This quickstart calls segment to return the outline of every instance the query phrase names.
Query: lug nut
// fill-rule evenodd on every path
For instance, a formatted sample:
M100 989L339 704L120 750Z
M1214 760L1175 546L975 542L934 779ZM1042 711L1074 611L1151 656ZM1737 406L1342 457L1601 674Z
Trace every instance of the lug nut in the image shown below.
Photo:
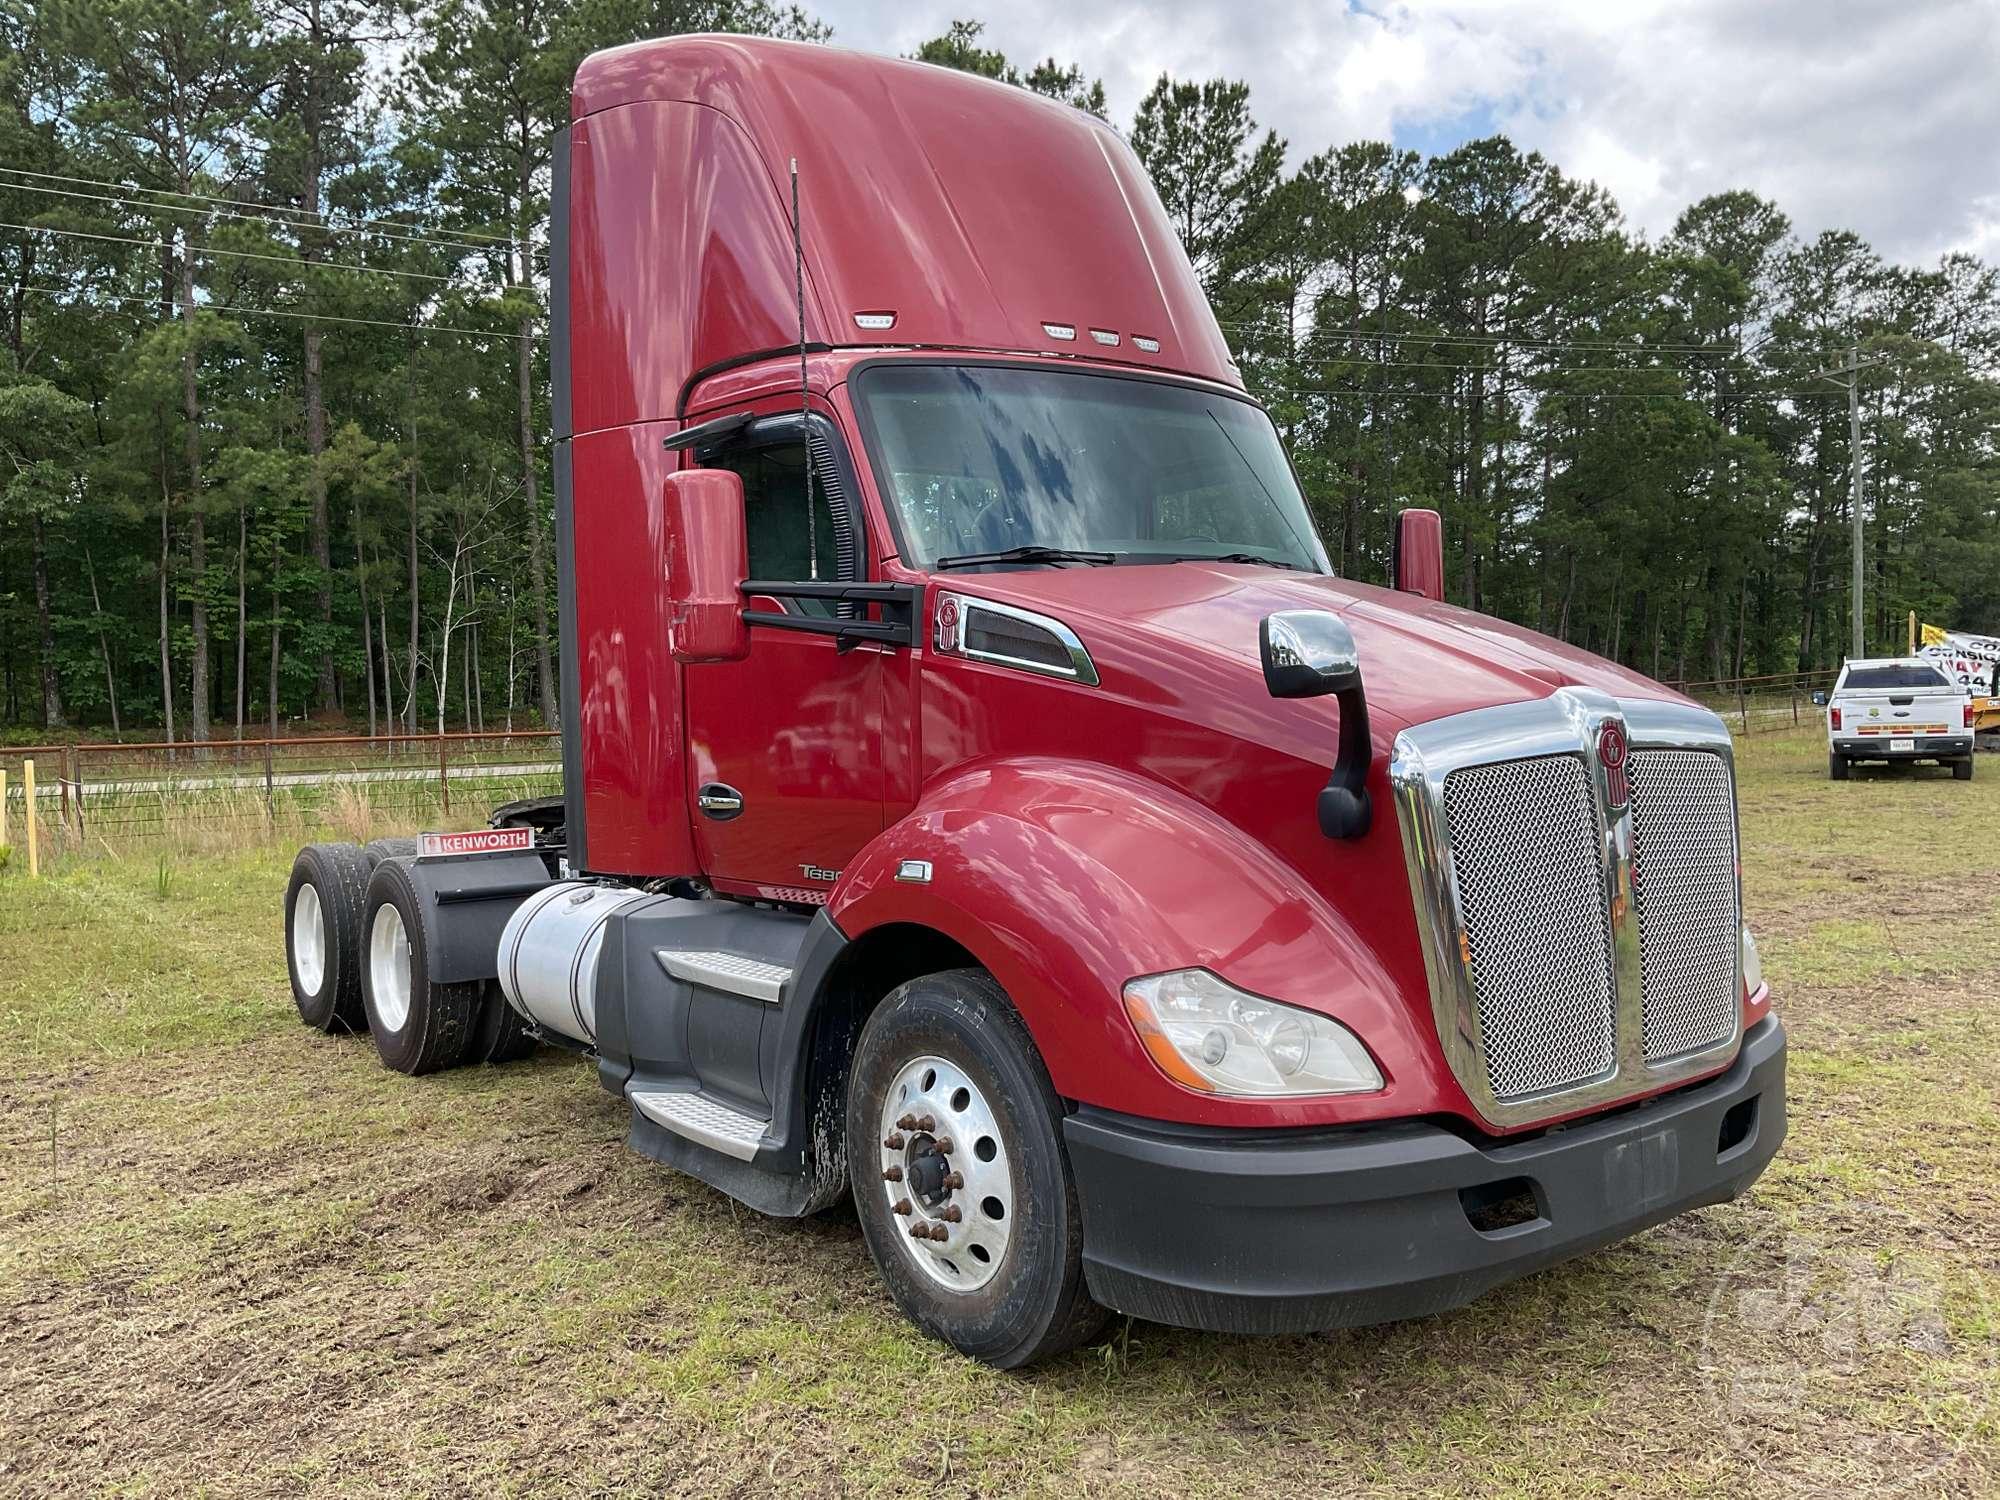
M927 1225L916 1223L911 1225L909 1233L913 1239L930 1239L930 1231Z
M940 1154L949 1155L953 1149L953 1143L948 1136L940 1136L935 1139L934 1144L935 1148Z
M956 1205L949 1205L942 1212L940 1217L948 1223L959 1223L962 1218L962 1210Z
M904 1149L906 1142L900 1131L891 1133L884 1141L884 1148L891 1150L899 1150Z
M935 1129L935 1121L933 1116L926 1114L917 1120L912 1128L928 1133Z
M884 1169L882 1176L884 1180L893 1183L901 1182L903 1178L903 1168L899 1165L892 1165Z
M946 1175L943 1181L943 1185L946 1190L954 1190L964 1187L964 1180L962 1174L957 1171L952 1171Z
M909 1199L905 1198L897 1201L892 1207L892 1212L898 1215L906 1216L912 1214L913 1206Z
M917 1117L912 1113L907 1112L896 1121L897 1129L904 1130L912 1130L918 1128Z
M944 1242L949 1239L950 1231L942 1224L933 1224L929 1230L929 1238L934 1242Z

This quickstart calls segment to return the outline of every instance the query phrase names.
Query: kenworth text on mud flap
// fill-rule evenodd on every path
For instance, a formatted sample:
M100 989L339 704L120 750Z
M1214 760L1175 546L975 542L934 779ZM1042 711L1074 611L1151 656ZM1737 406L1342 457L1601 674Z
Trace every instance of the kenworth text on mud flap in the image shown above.
M524 847L464 853L319 845L300 854L285 908L293 987L309 1023L371 1030L385 1064L413 1074L550 1044L579 1051L631 1110L631 1147L771 1215L809 1215L850 1194L892 1298L921 1328L994 1365L1018 1366L1087 1339L1110 1310L1207 1330L1298 1331L1422 1316L1747 1187L1785 1132L1784 1040L1742 919L1732 741L1716 716L1612 662L1443 602L1442 530L1433 511L1400 516L1391 588L1334 577L1271 419L1250 397L1157 197L1129 148L1099 120L1015 88L921 65L784 42L693 36L590 57L554 153L552 323L565 793L494 814Z

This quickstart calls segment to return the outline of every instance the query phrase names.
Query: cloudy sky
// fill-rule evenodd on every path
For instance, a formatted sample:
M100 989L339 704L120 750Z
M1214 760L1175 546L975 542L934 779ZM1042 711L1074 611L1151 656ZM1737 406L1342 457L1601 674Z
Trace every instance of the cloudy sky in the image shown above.
M1372 136L1433 152L1496 129L1611 190L1636 228L1660 235L1685 205L1708 192L1747 186L1777 201L1801 232L1852 227L1888 256L1920 262L1961 247L2000 263L2000 0L1353 0L897 0L807 0L845 46L904 54L960 16L986 20L985 41L1024 65L1049 54L1103 77L1120 127L1161 71L1192 79L1221 75L1248 80L1257 117L1289 140L1293 161L1325 146Z

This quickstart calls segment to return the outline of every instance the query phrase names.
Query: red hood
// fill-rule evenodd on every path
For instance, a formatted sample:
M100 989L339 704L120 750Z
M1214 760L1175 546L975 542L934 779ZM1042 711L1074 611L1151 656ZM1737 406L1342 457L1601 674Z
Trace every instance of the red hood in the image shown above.
M1349 625L1359 650L1371 717L1384 719L1391 730L1489 705L1540 698L1560 686L1587 686L1626 698L1685 701L1650 678L1539 633L1455 606L1432 603L1414 595L1340 579L1247 565L1186 562L1178 564L1067 568L961 576L946 585L1055 616L1078 632L1102 671L1128 665L1143 675L1162 655L1189 652L1234 659L1259 672L1258 627L1263 616L1285 609L1317 608L1334 611Z

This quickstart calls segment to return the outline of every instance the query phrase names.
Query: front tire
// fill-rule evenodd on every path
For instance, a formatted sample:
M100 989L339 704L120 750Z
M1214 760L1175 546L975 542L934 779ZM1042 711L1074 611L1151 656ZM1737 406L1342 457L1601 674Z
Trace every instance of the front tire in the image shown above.
M449 1068L464 1060L473 1035L483 988L478 982L440 983L429 978L430 934L427 908L410 877L407 859L391 857L378 864L368 883L361 951L362 993L370 1029L385 1067L413 1076Z
M1848 781L1850 767L1847 758L1837 752L1829 752L1829 778L1834 781Z
M1107 1314L1089 1300L1081 1265L1083 1223L1060 1131L1061 1107L1026 1029L998 984L981 970L959 970L917 978L892 992L870 1016L856 1045L847 1098L848 1158L857 1213L876 1265L899 1309L925 1332L998 1369L1020 1367L1072 1348L1100 1329Z
M301 1019L313 1029L332 1034L366 1029L359 974L362 947L360 933L369 866L359 848L350 844L314 844L301 850L295 861L284 903L285 938L291 991Z

